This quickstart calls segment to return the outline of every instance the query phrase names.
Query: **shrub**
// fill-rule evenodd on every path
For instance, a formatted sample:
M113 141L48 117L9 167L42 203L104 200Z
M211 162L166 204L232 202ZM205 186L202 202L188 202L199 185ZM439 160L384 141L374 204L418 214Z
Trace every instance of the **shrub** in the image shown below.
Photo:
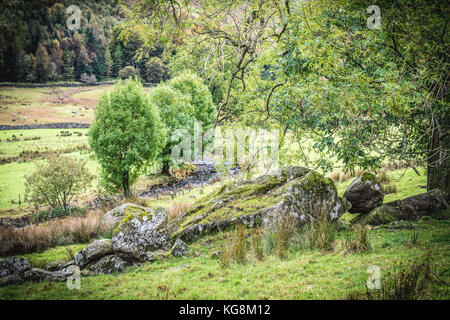
M121 190L126 198L131 195L131 187L141 172L157 158L166 141L166 129L160 120L158 111L153 104L150 104L141 83L129 79L124 82L118 82L111 93L102 95L95 113L95 118L89 131L89 142L101 167L101 178L103 186L109 191L114 192Z
M81 73L80 80L81 82L89 84L93 84L97 83L97 80L94 74L90 75L90 76L85 73L83 73L82 75Z
M119 71L118 76L119 78L124 80L130 78L130 77L135 80L137 77L137 73L136 69L132 66L127 66L125 67Z
M86 161L80 160L76 160L70 157L62 156L55 154L49 156L44 164L37 164L36 170L25 177L25 181L26 193L31 197L30 201L37 206L43 204L49 205L54 209L61 208L66 212L71 202L76 195L87 189L94 177L88 170L86 166Z

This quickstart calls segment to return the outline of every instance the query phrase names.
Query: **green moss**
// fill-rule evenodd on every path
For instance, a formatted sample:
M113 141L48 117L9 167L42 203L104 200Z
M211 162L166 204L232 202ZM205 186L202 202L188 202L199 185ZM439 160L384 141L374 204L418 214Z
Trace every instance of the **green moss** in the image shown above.
M140 221L142 222L144 217L146 217L149 219L151 219L153 215L151 212L143 211L143 209L135 206L129 206L124 210L124 214L126 212L128 213L118 226L114 229L113 234L114 235L118 234L121 228L134 218L136 218ZM133 207L128 210L126 210L130 207Z
M337 189L334 185L333 181L329 178L315 171L310 171L301 179L300 180L301 185L303 189L310 191L317 192L323 194L329 191L329 186L335 190Z
M358 216L351 220L352 223L361 223L373 225L377 225L386 224L398 220L400 216L400 214L397 209L391 206L383 205L376 208L366 214L362 214Z
M376 176L372 173L368 172L364 172L361 177L361 181L363 182L366 181L370 181L374 184L378 183Z

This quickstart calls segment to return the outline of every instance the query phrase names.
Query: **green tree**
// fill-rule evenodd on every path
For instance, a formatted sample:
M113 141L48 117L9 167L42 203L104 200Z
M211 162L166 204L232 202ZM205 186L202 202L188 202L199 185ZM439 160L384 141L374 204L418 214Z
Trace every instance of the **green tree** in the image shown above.
M295 27L283 43L284 57L279 61L283 72L279 75L286 80L286 84L276 96L271 114L293 131L307 133L316 139L315 149L334 155L342 160L347 168L378 166L387 161L401 161L412 167L426 164L428 168L428 189L439 188L450 198L450 131L448 84L448 23L449 7L439 1L378 1L377 4L381 10L381 29L370 29L367 25L369 1L339 1L323 0L300 5L296 12ZM329 166L329 162L322 158L320 165Z
M86 166L86 162L82 160L76 160L72 158L55 154L46 159L45 163L37 164L37 169L25 177L26 193L31 197L31 201L37 205L45 204L50 206L54 209L61 208L67 211L74 197L88 188L94 177L89 171Z
M36 66L35 68L37 82L38 81L44 82L48 80L49 76L49 64L50 62L47 50L45 48L42 44L39 44L38 49L37 47L35 58L36 56Z
M106 48L105 57L105 66L106 76L108 80L113 74L113 61L111 55L111 51L110 53L109 47Z
M123 55L122 48L119 43L117 45L114 51L113 58L113 64L114 68L113 68L115 77L116 75L117 77L119 72L122 68L123 64Z
M101 179L106 189L113 192L121 190L126 197L131 195L131 186L144 168L155 160L164 146L166 139L166 130L160 119L158 111L152 103L151 105L142 85L138 82L129 79L117 83L111 93L106 93L102 95L95 113L95 118L89 133L89 142L101 167Z
M65 80L73 80L74 78L74 68L72 60L72 53L68 50L64 50L63 55L63 59L62 57L63 62L62 69L62 78Z
M194 130L194 125L195 121L201 121L203 132L211 128L214 123L215 114L216 110L212 100L210 92L207 87L203 84L201 78L189 73L175 78L168 82L159 85L151 89L149 93L150 97L150 103L158 108L162 120L165 124L167 128L167 143L161 155L161 159L163 164L162 171L165 174L169 174L169 167L173 164L171 156L172 148L180 142L181 138L177 140L172 140L172 136L175 130L180 129L187 130L192 138Z

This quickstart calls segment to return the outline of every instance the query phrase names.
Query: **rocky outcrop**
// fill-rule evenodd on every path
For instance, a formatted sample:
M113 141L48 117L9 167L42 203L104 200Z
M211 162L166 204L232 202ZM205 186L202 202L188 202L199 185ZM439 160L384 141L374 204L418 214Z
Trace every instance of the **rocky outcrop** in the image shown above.
M32 268L29 262L26 258L18 257L10 257L6 259L0 259L0 287L2 286L20 284L26 281L30 281L39 282L44 280L49 281L61 281L65 280L74 273L74 270L67 267L59 271L57 266L59 263L54 263L50 269L53 271L36 268ZM59 265L59 268L64 268L68 263Z
M377 207L381 206L383 202L384 195L383 190L381 184L377 180L376 176L370 173L366 172L360 176L355 179L346 190L343 196L345 198L351 203L351 207L348 211L352 213L367 213Z
M180 238L185 241L191 241L205 234L221 230L237 223L243 223L249 227L255 227L262 224L267 227L273 226L281 219L289 218L293 223L302 224L309 220L319 219L323 215L328 215L331 220L336 219L348 209L349 205L347 201L339 198L336 189L332 180L315 171L302 167L287 167L274 174L262 176L252 180L228 183L223 186L216 192L201 200L171 225L172 239Z
M425 216L437 216L444 210L448 209L448 205L445 200L442 191L435 189L428 192L417 195L400 200L393 201L376 208L369 213L360 215L351 220L352 223L361 223L373 225L378 225L387 224L392 222L401 220L410 221L416 221Z
M122 222L124 218L132 214L138 213L139 214L144 212L151 213L151 209L138 205L130 203L126 203L119 206L105 213L100 222L102 227L106 230L115 228Z
M167 212L162 208L158 208L154 210L145 208L144 211L132 213L126 216L120 224L114 231L112 241L114 252L127 261L134 262L153 261L159 255L158 250L168 251L171 247L170 238L167 226Z
M113 253L112 242L108 239L101 240L96 240L85 248L79 252L75 256L74 263L82 269L90 263L99 259L105 256Z

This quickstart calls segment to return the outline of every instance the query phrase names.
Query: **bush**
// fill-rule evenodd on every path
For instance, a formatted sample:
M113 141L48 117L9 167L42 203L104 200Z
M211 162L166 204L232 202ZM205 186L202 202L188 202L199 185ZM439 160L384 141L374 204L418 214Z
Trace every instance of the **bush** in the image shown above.
M124 80L130 78L130 77L134 80L138 79L137 78L137 72L135 68L131 66L126 66L118 72L118 76L119 78Z
M60 208L67 212L70 203L76 195L87 189L94 177L89 171L86 166L86 161L74 159L56 154L51 154L46 160L45 164L37 164L36 170L25 177L25 182L26 192L30 197L31 202L37 206L43 204L51 206L53 209Z
M97 83L97 80L94 74L90 75L90 76L85 73L83 73L82 75L81 73L80 80L81 82L89 84L93 84Z
M101 180L104 187L109 191L114 192L121 190L126 198L131 195L131 186L143 170L154 162L159 155L166 142L166 129L160 120L159 113L155 106L150 103L141 83L129 79L124 82L120 81L116 84L112 92L103 94L100 99L98 106L95 112L95 118L89 131L89 142L101 167Z

